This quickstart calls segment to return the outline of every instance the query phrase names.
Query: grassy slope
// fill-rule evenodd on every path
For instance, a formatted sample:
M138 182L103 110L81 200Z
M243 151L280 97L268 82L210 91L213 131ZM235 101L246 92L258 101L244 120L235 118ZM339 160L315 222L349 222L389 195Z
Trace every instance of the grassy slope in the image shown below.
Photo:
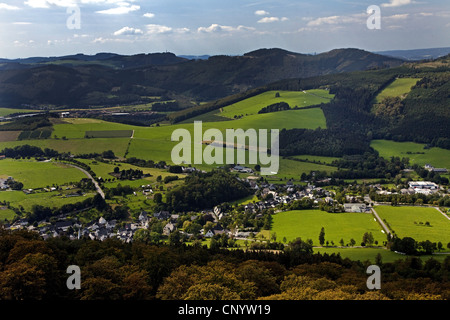
M371 143L371 147L378 151L382 157L389 158L394 156L401 157L409 157L411 164L417 164L422 166L428 163L436 167L450 168L450 150L436 148L424 149L425 145L412 142L399 142L384 140L373 140ZM408 154L407 152L415 153L418 152L422 152L425 154Z
M318 210L300 210L298 211L290 211L279 213L273 216L273 224L271 232L275 232L279 241L285 237L289 241L299 237L305 240L312 239L314 245L320 245L318 238L322 226L325 230L325 240L334 241L334 245L338 245L341 237L346 245L352 238L356 241L356 245L360 245L364 232L372 232L375 240L381 244L386 240L386 236L381 231L381 227L374 220L372 214L358 213L338 213L334 214Z
M76 182L86 177L82 172L74 168L65 165L48 162L38 162L31 160L18 160L6 159L0 161L0 172L2 177L12 176L15 180L23 183L25 189L32 188L37 188L49 186L56 184L61 185L70 182Z
M379 206L375 208L382 219L386 219L390 226L396 233L400 237L404 237L408 236L413 238L418 241L431 240L429 241L436 242L441 241L445 247L448 242L450 242L450 221L434 208L424 207L401 207ZM430 227L424 225L426 221L430 222ZM423 224L419 224L421 221Z
M251 115L256 114L263 108L269 105L280 102L287 102L292 109L296 106L301 108L322 103L327 103L335 96L329 94L328 91L319 89L305 91L307 93L300 91L271 91L265 92L254 97L249 98L223 108L222 113L220 111L216 114L222 117L234 118L234 116L245 115ZM276 92L280 92L280 97L275 97Z
M400 97L404 98L410 91L412 87L416 84L419 79L417 78L399 78L395 80L387 87L381 92L377 95L376 99L375 99L377 103L380 103L384 98L389 97Z

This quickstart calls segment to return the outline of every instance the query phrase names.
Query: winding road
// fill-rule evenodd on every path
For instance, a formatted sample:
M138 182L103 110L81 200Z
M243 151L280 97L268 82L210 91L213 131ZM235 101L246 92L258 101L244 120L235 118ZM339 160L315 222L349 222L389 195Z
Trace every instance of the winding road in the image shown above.
M64 163L62 164L68 165L77 169L83 172L87 177L91 179L94 184L95 187L97 191L102 197L104 199L105 199L105 195L103 191L100 187L97 181L91 176L89 172L88 172L84 169L73 164L68 163Z

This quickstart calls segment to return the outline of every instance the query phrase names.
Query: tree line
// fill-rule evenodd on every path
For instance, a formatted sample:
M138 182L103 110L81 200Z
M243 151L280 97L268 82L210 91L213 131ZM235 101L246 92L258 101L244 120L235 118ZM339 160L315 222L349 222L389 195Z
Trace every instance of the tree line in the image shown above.
M175 243L168 245L149 245L137 240L131 243L125 243L116 239L109 239L102 242L84 239L70 241L64 237L42 240L37 233L26 231L8 231L0 228L0 299L5 300L188 300L237 300L254 300L258 299L277 300L293 299L298 300L332 300L336 299L357 300L386 300L449 299L450 256L442 262L432 259L424 261L417 257L408 257L392 262L383 262L379 255L376 260L382 274L382 290L370 291L366 287L368 261L353 261L338 254L314 254L310 245L300 239L292 240L283 251L276 253L263 250L228 250L218 247L210 249L200 245L187 246ZM69 265L78 265L81 271L81 290L68 290L66 283L68 276L66 270Z

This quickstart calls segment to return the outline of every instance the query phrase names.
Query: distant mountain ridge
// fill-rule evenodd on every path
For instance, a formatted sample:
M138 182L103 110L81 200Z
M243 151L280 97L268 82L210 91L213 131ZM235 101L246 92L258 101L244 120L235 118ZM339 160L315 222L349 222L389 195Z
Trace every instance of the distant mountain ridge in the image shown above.
M436 59L446 55L450 54L450 47L443 47L441 48L431 48L423 49L401 50L394 50L375 52L382 55L394 57L406 60L414 61L428 59Z
M403 60L384 56L358 49L338 49L315 55L296 53L276 48L255 50L240 56L213 56L206 59L189 60L168 52L164 53L140 54L131 56L103 53L92 56L80 54L40 60L36 58L24 59L8 62L2 61L4 69L0 71L0 106L41 105L49 104L71 106L112 105L142 101L148 96L170 96L181 95L197 101L210 101L284 79L310 77L336 73L394 67L403 64Z

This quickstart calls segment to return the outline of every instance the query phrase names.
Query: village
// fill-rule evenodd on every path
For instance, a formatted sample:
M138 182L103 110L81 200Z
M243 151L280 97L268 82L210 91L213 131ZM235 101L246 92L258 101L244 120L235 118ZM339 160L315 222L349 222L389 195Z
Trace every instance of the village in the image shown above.
M83 224L71 214L64 214L54 217L49 221L39 221L31 224L25 219L20 219L11 224L6 224L5 228L10 230L21 229L34 230L44 239L55 237L66 236L72 240L85 238L102 241L111 238L115 238L127 243L133 242L137 230L148 230L150 225L156 221L161 222L162 228L161 239L166 239L177 230L186 239L202 239L224 234L230 238L244 240L253 239L258 230L237 229L231 230L222 227L221 220L230 213L218 206L198 213L171 213L167 211L149 212L142 210L137 219L130 221L107 220L103 217ZM258 201L253 200L241 206L242 214L253 215L257 219L262 219L267 212L276 213L288 210L290 204L300 200L309 201L313 208L322 208L326 206L333 208L333 212L349 212L372 213L371 208L377 204L368 194L363 197L346 194L344 203L340 204L336 199L336 193L330 190L309 183L305 186L296 185L292 181L288 181L284 184L271 184L259 181L250 176L244 179L258 195ZM395 194L420 194L427 195L435 193L446 194L446 190L441 188L433 182L421 181L410 181L407 188L402 189L398 192L387 191L381 184L369 185L378 195ZM196 220L211 221L210 225L206 224L195 234L184 231L179 221L183 215L190 215L188 220L184 217L183 221L189 220L191 222ZM232 171L239 172L252 173L251 169L239 166L235 166ZM153 193L150 185L143 185L140 192L146 195ZM6 181L1 184L6 186ZM192 171L196 168L188 168Z

